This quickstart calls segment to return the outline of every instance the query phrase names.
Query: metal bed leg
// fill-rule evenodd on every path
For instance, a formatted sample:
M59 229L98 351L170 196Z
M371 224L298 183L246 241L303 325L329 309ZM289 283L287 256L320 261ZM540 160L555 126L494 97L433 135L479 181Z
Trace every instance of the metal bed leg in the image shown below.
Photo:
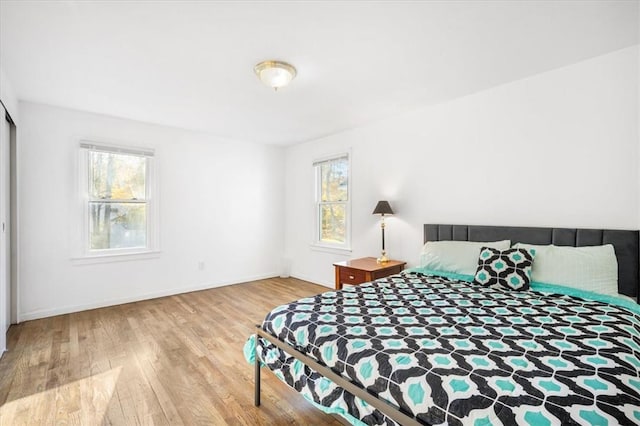
M259 407L261 402L260 399L260 362L258 352L259 335L256 332L255 339L256 337L255 352L255 375L254 379L255 389L255 393L254 406Z

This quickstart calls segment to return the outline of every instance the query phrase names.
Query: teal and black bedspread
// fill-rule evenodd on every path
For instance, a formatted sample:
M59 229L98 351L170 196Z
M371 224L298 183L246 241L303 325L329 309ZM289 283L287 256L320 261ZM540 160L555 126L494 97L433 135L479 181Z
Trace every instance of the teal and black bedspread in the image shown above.
M277 307L264 319L263 329L335 371L379 398L389 401L408 415L427 425L595 425L640 424L640 314L624 307L575 296L533 291L517 292L475 285L445 278L407 273L339 291L332 291ZM279 377L325 411L343 414L354 424L391 425L396 424L375 409L264 340L258 342L258 356Z

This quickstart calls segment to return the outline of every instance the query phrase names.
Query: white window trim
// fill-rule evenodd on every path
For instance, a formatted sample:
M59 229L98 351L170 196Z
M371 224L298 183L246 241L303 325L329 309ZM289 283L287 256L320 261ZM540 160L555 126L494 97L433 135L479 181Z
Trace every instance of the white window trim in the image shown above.
M351 244L352 216L351 208L352 202L352 157L351 150L347 150L342 152L317 158L312 161L313 179L313 203L314 217L312 235L311 249L323 252L348 255L352 252ZM320 228L321 224L319 204L320 191L319 180L317 164L336 159L346 156L349 165L348 170L348 182L347 195L348 199L346 203L345 210L347 214L345 236L345 243L341 244L329 243L320 240Z
M148 251L132 253L116 253L105 255L97 255L99 256L90 255L82 257L75 257L71 259L74 266L89 265L105 263L120 262L138 260L152 259L159 258L162 252L158 250Z
M77 234L79 238L79 248L76 252L76 256L72 257L74 265L143 259L158 257L160 253L159 234L158 193L157 188L158 182L157 163L154 150L145 148L132 147L84 140L80 140L78 171L78 182L80 205L79 212L81 216L78 222L81 228ZM88 159L90 150L143 156L147 159L145 183L146 191L147 221L147 247L116 249L92 250L89 247L89 184L88 173L89 164Z

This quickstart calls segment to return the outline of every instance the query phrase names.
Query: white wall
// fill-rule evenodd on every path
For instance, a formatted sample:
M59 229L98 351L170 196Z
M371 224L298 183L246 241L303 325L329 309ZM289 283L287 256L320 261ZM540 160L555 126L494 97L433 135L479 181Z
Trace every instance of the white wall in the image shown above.
M310 246L313 221L312 160L318 157L352 148L352 257L377 256L380 248L379 221L371 213L377 200L388 199L397 214L387 221L387 251L392 258L407 260L412 266L418 262L423 223L444 223L531 226L638 228L639 204L638 87L639 83L638 45L432 107L421 109L360 128L288 148L286 152L286 256L292 259L291 275L333 286L333 261L346 260L349 256L314 251Z
M25 320L95 307L278 275L280 271L283 242L283 148L224 140L204 134L36 104L20 102L19 173L20 191L20 287L19 320ZM157 258L113 263L83 265L71 260L78 242L74 231L79 218L77 208L77 155L80 138L155 148L159 177L161 255ZM200 261L205 263L204 271L197 268Z
M30 103L19 104L20 260L20 321L34 318L276 275L280 272L282 253L291 260L291 275L333 286L333 262L351 257L376 256L380 249L379 221L370 213L379 199L389 199L397 214L388 220L387 247L390 256L417 264L423 223L460 223L547 226L638 228L640 215L639 134L639 50L636 46L547 73L286 149L230 141L199 133ZM76 156L79 138L156 148L159 169L161 257L128 262L82 265L71 260L77 243L75 234L77 185ZM353 252L348 256L311 250L313 218L312 159L352 149ZM197 270L199 261L206 262L204 271Z

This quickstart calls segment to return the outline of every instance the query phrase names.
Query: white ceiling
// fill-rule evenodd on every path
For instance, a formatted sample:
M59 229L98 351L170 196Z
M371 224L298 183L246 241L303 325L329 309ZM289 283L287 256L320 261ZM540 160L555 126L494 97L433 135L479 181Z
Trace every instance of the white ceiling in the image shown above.
M437 103L576 62L638 43L638 1L533 1L325 2L87 1L28 2L0 0L0 63L20 99L208 132L237 139L271 144L290 144L312 139L421 106ZM296 66L299 74L290 86L276 92L262 85L251 70L257 62L267 59L285 60Z

